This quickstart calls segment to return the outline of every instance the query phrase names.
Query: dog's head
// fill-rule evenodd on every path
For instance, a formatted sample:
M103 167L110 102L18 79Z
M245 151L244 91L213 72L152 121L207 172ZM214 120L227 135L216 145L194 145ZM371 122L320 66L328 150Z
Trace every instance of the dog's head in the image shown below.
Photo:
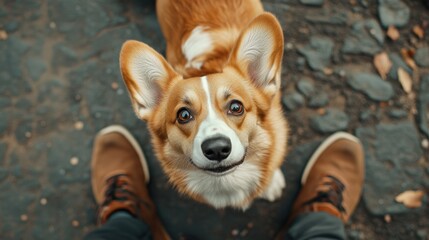
M271 141L263 129L268 113L272 111L274 99L278 100L281 62L283 53L283 36L281 28L275 17L270 14L262 14L251 22L242 32L222 72L206 76L185 79L174 71L174 70L161 55L145 44L137 41L126 41L121 51L120 62L122 75L129 92L134 110L138 117L147 121L151 132L156 153L168 175L174 174L179 181L185 176L176 170L199 171L216 176L232 173L236 167L245 161L250 153L264 155L255 151L264 151L264 147L256 148L252 147L252 143L266 146Z

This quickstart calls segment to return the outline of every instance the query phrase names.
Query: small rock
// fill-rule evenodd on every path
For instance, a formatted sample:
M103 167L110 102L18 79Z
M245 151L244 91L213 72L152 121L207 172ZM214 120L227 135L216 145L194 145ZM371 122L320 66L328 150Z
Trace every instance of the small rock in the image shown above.
M45 198L41 198L40 201L41 206L42 205L46 205L47 203L47 199Z
M428 139L424 139L424 141L423 139L421 144L424 149L428 149L429 147L429 140Z
M391 110L390 110L388 114L389 114L389 116L395 119L400 119L405 118L408 114L407 112L401 109L393 109Z
M20 217L20 219L23 223L24 222L28 221L28 216L26 214L22 214Z
M70 164L74 166L78 164L79 163L79 159L76 157L72 157L70 160Z
M347 12L342 11L335 8L323 8L320 13L316 14L306 15L305 18L307 21L311 22L327 24L338 25L343 25L347 23L348 17Z
M73 227L79 227L80 224L79 221L75 220L73 220L71 224L72 224Z
M358 21L353 24L350 34L345 38L344 44L342 48L342 52L346 53L355 54L359 54L361 53L369 55L373 55L381 51L381 46L383 45L385 37L384 38L384 33L381 28L377 21L373 19L367 19Z
M362 232L359 232L361 231L354 229L352 229L348 231L348 235L349 239L354 240L358 240L362 239Z
M298 52L303 55L304 55L311 69L314 70L323 71L331 62L331 58L334 46L334 42L330 38L317 36L310 37L310 43L303 47L298 47Z
M418 238L418 240L427 240L428 238L428 233L426 229L419 229L416 234Z
M418 115L417 117L419 125L420 130L424 133L428 139L429 137L429 73L421 78L419 93L418 100L418 107L417 105L418 111Z
M418 65L422 67L429 67L429 47L424 47L422 48L418 48L416 51L415 56L414 54L414 59L417 64Z
M306 5L315 6L319 6L323 5L324 1L325 0L300 0L301 3Z
M288 110L292 110L291 111L301 107L304 105L305 100L303 96L297 92L294 92L290 93L286 93L284 97L282 99L283 104L285 105Z
M345 130L348 126L349 121L349 117L342 111L336 109L330 108L332 109L327 109L325 114L321 116L316 116L310 119L310 124L313 129L319 132L324 133L330 133L342 130Z
M312 108L317 108L324 107L329 103L329 99L327 94L324 92L319 91L311 96L309 102L308 101L308 106Z
M238 236L239 232L239 230L238 229L234 229L231 231L231 235L235 237L236 236Z
M384 220L386 223L390 223L392 220L391 215L387 214L385 215L384 216Z
M46 65L43 61L42 58L31 58L27 60L27 68L31 78L34 80L39 80L40 76L44 73L46 69Z
M13 22L9 22L4 25L6 26L4 26L6 31L9 32L16 32L14 31L18 30L19 27L19 23L15 21L11 21Z
M394 79L397 80L398 80L398 69L401 68L407 72L407 73L412 75L412 69L404 62L402 57L399 54L395 53L391 53L390 55L389 53L389 58L391 61L392 62L392 66L388 74L389 77Z
M304 57L299 56L298 58L297 56L296 62L296 66L299 71L303 71L304 70L306 61Z
M111 83L111 87L113 90L117 90L118 88L119 87L117 82L113 82Z
M383 80L378 76L374 74L366 73L353 73L348 77L347 81L350 86L355 90L362 92L366 95L373 100L378 101L386 101L392 98L394 94L393 86L388 82Z
M405 3L400 0L379 0L379 4L378 11L381 23L383 27L387 28L391 25L398 26L396 27L401 27L405 26L408 22L410 18L410 9Z
M7 40L8 36L7 32L3 30L0 30L0 40Z
M82 121L79 121L75 122L74 126L76 130L82 130L84 126L84 123Z
M297 87L300 92L306 97L310 97L314 92L315 90L313 82L309 79L308 78L304 78L300 80L299 80L297 84Z
M365 110L360 113L360 117L359 117L361 121L361 122L365 122L369 120L373 115L373 114L371 110Z
M241 238L242 237L246 237L248 233L248 230L247 229L243 229L240 233Z

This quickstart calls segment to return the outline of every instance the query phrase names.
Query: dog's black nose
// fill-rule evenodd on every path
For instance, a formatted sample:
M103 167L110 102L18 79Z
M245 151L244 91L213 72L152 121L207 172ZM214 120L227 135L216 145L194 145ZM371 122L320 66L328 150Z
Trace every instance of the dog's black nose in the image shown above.
M208 139L203 142L201 146L204 155L210 160L216 161L220 162L228 157L231 151L231 140L225 137L216 137L214 138Z

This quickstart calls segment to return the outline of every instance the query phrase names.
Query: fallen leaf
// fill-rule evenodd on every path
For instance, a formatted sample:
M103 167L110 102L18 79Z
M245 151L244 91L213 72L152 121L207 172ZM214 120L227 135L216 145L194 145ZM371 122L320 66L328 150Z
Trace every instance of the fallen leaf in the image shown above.
M388 214L387 213L384 217L384 219L386 223L390 223L392 220L391 216Z
M386 33L389 38L394 41L398 40L400 38L400 34L398 30L392 25L388 27L387 33Z
M412 89L412 79L410 75L403 69L400 66L397 71L399 80L402 86L402 87L406 93L410 93Z
M414 70L418 69L417 68L417 66L413 58L415 53L415 51L414 49L410 49L402 48L401 50L401 54L404 60L407 64L409 66Z
M6 40L8 37L8 35L6 31L2 30L0 30L0 40Z
M382 79L386 79L386 77L390 70L392 66L392 63L389 58L386 52L383 52L376 55L375 55L373 63L378 72Z
M424 37L424 33L425 35L423 28L421 26L417 25L415 25L412 29L412 30L417 37L421 39L425 38Z
M422 199L424 195L424 192L421 190L415 191L409 190L402 193L395 197L395 201L401 203L408 208L417 208L422 206Z

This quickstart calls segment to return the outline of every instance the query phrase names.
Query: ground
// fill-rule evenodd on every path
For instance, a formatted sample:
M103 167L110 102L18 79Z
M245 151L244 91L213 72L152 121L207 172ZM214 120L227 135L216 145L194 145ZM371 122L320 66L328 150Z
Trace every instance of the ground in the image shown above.
M218 211L179 195L167 182L152 151L145 124L135 117L118 69L118 54L122 43L129 38L145 42L160 52L165 53L165 44L157 22L152 1L123 0L28 0L10 1L0 1L0 239L81 239L83 235L95 227L96 206L91 193L89 164L94 134L103 127L112 124L122 124L132 131L145 151L152 175L150 188L163 221L175 239L194 237L202 239L270 239L284 222L294 197L299 189L299 178L307 159L323 138L338 130L348 131L358 136L366 148L366 180L362 199L356 212L347 225L347 233L350 239L429 239L429 211L427 194L429 189L429 28L429 10L422 1L388 0L371 1L361 0L263 0L265 9L274 13L280 20L285 36L285 51L283 65L283 101L286 115L291 125L289 153L283 168L288 184L282 198L273 204L259 199L245 212L228 209ZM411 209L394 201L394 197L406 190L425 190L422 207ZM373 65L374 55L385 51L393 66L384 80ZM412 81L411 89L407 94L398 79L406 80L403 73L408 73ZM390 25L399 31L399 39L394 41L385 34ZM416 50L415 55L405 59L401 52L403 48ZM419 26L426 34L421 38L415 33L414 26Z

